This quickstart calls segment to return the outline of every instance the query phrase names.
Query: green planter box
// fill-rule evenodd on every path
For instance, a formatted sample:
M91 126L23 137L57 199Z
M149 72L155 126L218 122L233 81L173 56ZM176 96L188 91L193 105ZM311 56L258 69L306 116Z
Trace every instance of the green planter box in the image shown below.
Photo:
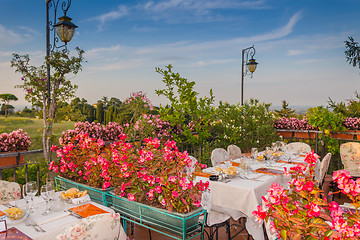
M61 191L65 191L68 189L72 188L76 188L80 190L81 191L87 190L88 193L92 201L106 206L106 193L113 190L113 188L109 188L106 190L104 190L100 188L91 187L87 185L76 182L56 175L55 179L56 187Z
M148 228L162 233L166 235L171 236L160 230L182 237L180 238L172 237L176 239L190 239L203 233L204 220L199 221L199 216L207 212L201 208L199 208L189 213L183 214L172 212L143 204L141 203L129 201L127 198L121 198L113 194L113 192L109 192L106 194L108 206L123 216L123 218L134 223Z

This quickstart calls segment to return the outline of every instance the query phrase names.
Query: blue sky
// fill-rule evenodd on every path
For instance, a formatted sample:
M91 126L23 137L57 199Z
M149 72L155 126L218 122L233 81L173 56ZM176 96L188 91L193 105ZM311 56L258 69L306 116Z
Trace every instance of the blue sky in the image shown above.
M254 98L276 105L281 105L281 101L285 99L292 105L305 105L309 106L326 105L329 96L336 101L342 101L354 97L354 93L360 87L360 69L350 66L346 61L344 53L344 41L350 35L360 42L360 0L189 0L168 0L152 1L146 0L116 1L73 0L68 14L79 27L68 46L71 51L77 46L85 50L86 61L82 70L72 81L79 86L77 95L93 103L104 96L115 97L123 100L134 91L145 91L153 104L167 103L165 99L157 96L154 90L164 88L161 76L155 72L155 67L163 68L170 63L174 66L173 70L180 73L183 77L196 82L195 90L202 96L208 96L211 88L214 93L217 104L220 100L235 103L240 101L241 59L241 49L254 45L256 49L255 59L259 64L253 78L245 77L244 99ZM0 16L0 93L14 93L20 100L13 105L26 104L21 90L13 87L21 82L21 76L10 67L11 53L28 53L34 64L41 64L45 54L45 1L13 0L1 0Z

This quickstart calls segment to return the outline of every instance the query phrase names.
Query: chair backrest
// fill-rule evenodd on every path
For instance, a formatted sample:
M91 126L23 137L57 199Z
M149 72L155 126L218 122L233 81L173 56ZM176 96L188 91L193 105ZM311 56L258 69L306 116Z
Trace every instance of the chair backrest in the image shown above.
M195 166L197 162L198 162L196 158L192 156L189 156L190 160L191 158L191 162L192 162L190 167L185 167L184 169L186 174L188 174L188 175L194 172L195 172Z
M232 159L240 158L241 156L241 149L236 145L232 145L234 144L230 145L227 147L227 151L229 154L229 158Z
M21 198L21 189L19 184L15 182L10 182L2 180L0 180L0 204L4 204Z
M287 144L287 146L286 147L287 151L291 152L302 153L306 153L311 152L311 148L308 144L301 142L294 142Z
M91 239L112 240L117 239L122 240L126 240L126 235L121 225L120 219L120 215L117 213L107 213L103 214L100 214L88 217L83 219L77 223L69 227L63 232L56 237L55 240L76 239Z
M227 151L225 149L221 148L217 148L213 150L211 154L211 161L213 166L216 166L220 164L220 162L225 161L229 159L229 155Z
M319 173L318 185L321 189L323 184L325 177L325 176L328 170L330 162L332 155L331 153L328 153L323 159L321 163Z
M353 176L359 177L360 175L360 164L359 166L360 160L360 143L356 142L349 142L342 144L340 147L340 154L342 163L344 166L344 170L348 171L352 177Z

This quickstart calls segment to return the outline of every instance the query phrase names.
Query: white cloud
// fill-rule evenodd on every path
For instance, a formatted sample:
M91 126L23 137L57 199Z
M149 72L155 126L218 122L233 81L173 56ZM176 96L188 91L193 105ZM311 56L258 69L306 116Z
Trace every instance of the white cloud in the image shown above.
M140 62L146 65L157 65L164 62L172 62L183 61L185 60L193 66L203 66L214 65L220 63L229 63L237 60L229 58L225 60L219 60L216 56L222 56L231 55L236 51L240 52L242 46L258 43L265 43L271 41L277 41L290 34L298 21L301 19L301 13L299 12L293 15L284 26L264 34L256 35L252 37L202 42L180 41L171 43L148 46L134 47L116 45L105 48L97 48L87 51L87 57L101 59L100 64L103 65L96 70L101 70L131 68L137 67ZM126 60L119 62L119 59L133 59L135 55L142 60L137 61L133 60ZM125 61L129 61L129 63L125 65ZM196 58L201 55L200 59Z
M13 46L22 43L26 42L31 39L31 35L24 33L21 34L9 29L8 29L4 26L0 24L0 45L9 46Z
M129 14L129 10L127 6L123 5L119 5L117 9L101 15L92 18L99 22L99 24L98 28L100 31L103 30L104 26L107 22L113 21L123 17Z

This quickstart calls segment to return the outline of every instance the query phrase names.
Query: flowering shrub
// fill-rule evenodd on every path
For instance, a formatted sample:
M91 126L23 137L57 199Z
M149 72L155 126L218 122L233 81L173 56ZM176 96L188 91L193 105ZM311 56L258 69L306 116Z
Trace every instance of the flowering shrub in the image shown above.
M93 123L95 122L90 123L86 121L87 122L81 122L75 123L75 125L74 130L68 130L63 132L61 138L60 136L59 143L63 146L64 146L70 143L76 143L77 136L87 134L91 138L101 139L105 141L112 141L117 140L119 135L123 133L123 129L121 125L115 122L110 122L106 125L102 125L99 123Z
M135 140L143 139L149 137L155 137L161 139L168 139L173 137L173 134L178 134L182 131L176 129L176 128L172 127L170 123L162 120L159 115L142 114L133 125L128 123L124 124L124 131L130 139Z
M105 189L111 186L113 182L118 180L118 178L114 178L116 174L116 168L119 163L119 157L120 151L122 155L131 154L131 145L122 141L112 143L109 147L105 147L105 142L101 139L90 138L88 134L80 134L75 137L73 142L69 142L61 148L53 146L51 150L56 151L57 155L60 159L60 161L52 161L49 165L49 169L56 173L60 173L60 176L65 177L71 180L86 184L90 186ZM119 138L123 138L122 134ZM76 141L76 145L72 143Z
M104 147L104 141L100 139L91 138L86 134L81 134L75 137L76 145L71 142L62 147L53 146L52 151L56 151L60 161L52 161L48 169L58 173L62 176L75 181L87 184L93 187L99 187L106 189L111 186L115 187L114 192L120 196L125 196L131 201L137 201L173 211L182 213L191 211L193 209L200 206L201 196L202 192L208 188L208 183L199 182L195 184L193 181L193 176L187 176L184 171L184 167L190 167L192 163L186 152L180 152L176 146L176 142L168 140L164 145L156 138L150 138L144 139L144 144L140 149L136 149L132 144L126 142L126 135L119 135L119 141L114 142L108 146ZM206 165L196 164L195 167L199 170Z
M268 198L263 197L263 201L268 209L265 212L260 205L253 214L261 224L262 220L270 221L271 230L281 239L338 239L359 239L360 233L360 214L358 210L345 213L341 207L335 202L328 203L322 192L313 181L315 162L319 159L317 155L312 152L306 155L305 160L306 164L301 163L294 167L291 167L288 173L285 168L284 173L293 175L288 189L284 189L276 183L271 186L268 192ZM348 195L353 202L352 205L356 208L360 207L360 180L355 181L351 179L349 174L343 170L334 172L333 179L338 185L339 189L344 193ZM330 225L326 221L332 222Z
M0 152L11 152L15 151L28 150L31 144L31 141L29 135L21 129L16 130L12 132L8 134L9 133L1 133L0 136Z
M276 120L275 119L273 126L277 129L299 130L315 130L317 129L309 124L307 119L300 119L293 117L288 118L284 117L281 118Z
M347 129L352 130L360 130L360 119L356 117L352 118L353 117L347 117L347 118L343 120L343 124Z
M208 188L208 183L199 182L195 184L191 176L188 180L184 172L184 167L191 167L191 161L186 152L180 152L177 147L175 142L169 140L163 144L156 138L148 138L144 140L145 145L138 150L135 157L129 156L121 158L119 170L120 170L121 181L116 182L114 192L121 197L125 196L131 201L136 201L145 203L154 206L181 213L185 213L190 211L195 208L200 207L201 197L202 192ZM195 167L199 170L204 165L196 164Z

